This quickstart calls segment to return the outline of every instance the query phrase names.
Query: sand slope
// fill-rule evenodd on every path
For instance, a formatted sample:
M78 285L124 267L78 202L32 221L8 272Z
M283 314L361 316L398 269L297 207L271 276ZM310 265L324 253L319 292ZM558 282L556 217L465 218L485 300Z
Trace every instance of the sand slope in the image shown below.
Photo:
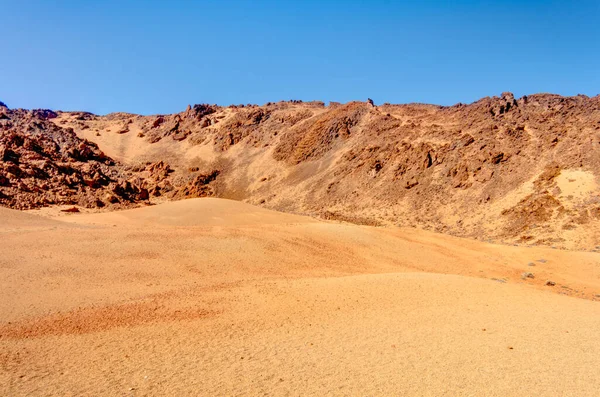
M449 395L595 395L600 383L600 304L594 300L600 292L600 254L495 245L409 229L379 228L327 222L272 212L236 202L213 199L196 199L116 213L67 215L53 221L4 210L2 219L11 219L12 229L3 232L0 248L0 395L18 395ZM536 278L521 280L521 272L533 272ZM52 228L30 226L38 220L40 225L51 222ZM555 287L543 286L547 278L557 282Z
M0 207L0 231L10 231L35 228L35 229L53 227L61 226L61 223L50 219L22 212Z
M158 207L152 206L130 210L126 210L107 213L97 213L74 216L63 216L57 219L65 221L86 224L111 224L145 226L177 226L181 227L263 225L294 223L304 223L315 222L309 217L283 213L269 210L232 200L209 198L193 199L161 203Z

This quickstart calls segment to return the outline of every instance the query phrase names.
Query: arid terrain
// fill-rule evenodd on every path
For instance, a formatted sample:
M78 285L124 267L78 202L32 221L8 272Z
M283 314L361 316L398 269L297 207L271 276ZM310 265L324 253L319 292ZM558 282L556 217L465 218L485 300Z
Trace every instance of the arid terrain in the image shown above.
M508 92L499 97L484 98L472 104L447 107L419 104L374 106L373 102L331 103L291 101L258 105L232 106L196 105L179 114L150 116L117 113L101 116L81 112L25 111L0 107L0 130L4 130L0 147L0 203L21 210L59 204L75 204L88 208L118 208L163 200L210 196L239 200L275 210L369 225L407 226L480 240L596 251L600 235L600 195L598 185L600 170L600 97L564 97L548 94L531 95L516 99Z
M419 104L375 106L371 101L344 104L294 101L240 106L195 105L178 114L147 116L119 113L100 116L91 113L0 108L0 396L83 395L250 395L595 396L600 386L600 99L540 94L516 99L508 94L450 107Z

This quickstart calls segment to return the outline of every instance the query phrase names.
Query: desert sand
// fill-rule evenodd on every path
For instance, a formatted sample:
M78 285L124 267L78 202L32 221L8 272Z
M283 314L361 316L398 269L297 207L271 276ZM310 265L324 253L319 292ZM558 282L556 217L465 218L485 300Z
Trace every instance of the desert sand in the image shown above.
M406 228L363 226L276 212L233 201L205 197L116 212L67 214L49 211L34 214L0 208L0 396L38 396L255 395L590 396L597 395L600 383L600 254L547 248L499 245Z

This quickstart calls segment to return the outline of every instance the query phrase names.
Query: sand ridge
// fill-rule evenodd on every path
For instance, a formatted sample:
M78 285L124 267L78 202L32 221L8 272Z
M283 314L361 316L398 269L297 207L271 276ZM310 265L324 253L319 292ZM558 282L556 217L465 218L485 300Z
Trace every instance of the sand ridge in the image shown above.
M59 220L81 224L109 224L147 226L205 227L216 226L268 225L273 224L300 223L316 222L308 217L278 212L227 199L204 198L202 199L192 199L161 203L157 206L152 206L106 213L91 213L71 216L53 211L53 218Z
M2 221L0 224L0 231L10 231L37 228L37 229L42 228L65 226L61 222L27 213L0 207L0 218Z

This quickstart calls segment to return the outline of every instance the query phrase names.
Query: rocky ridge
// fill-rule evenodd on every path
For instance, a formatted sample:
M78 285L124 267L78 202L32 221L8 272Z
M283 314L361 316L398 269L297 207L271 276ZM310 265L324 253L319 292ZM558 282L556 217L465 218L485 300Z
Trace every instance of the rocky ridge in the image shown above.
M258 105L217 106L205 104L190 106L183 112L170 115L143 116L121 113L99 116L81 112L60 112L50 121L65 130L71 127L77 136L96 142L104 151L113 151L117 157L123 145L136 149L136 154L118 160L143 184L147 184L150 197L180 198L207 195L236 199L279 210L365 224L419 227L449 234L505 242L596 249L600 236L600 155L600 97L566 97L550 94L539 94L516 98L509 92L497 97L488 97L467 105L442 106L422 104L376 105L372 102L335 103L288 101ZM149 176L160 161L158 169L171 169L167 183Z
M78 205L85 208L125 208L148 202L150 195L157 197L165 195L198 197L210 193L210 188L197 181L192 181L178 189L170 181L170 168L162 162L150 163L143 169L136 169L120 163L105 155L95 143L78 137L72 128L63 128L50 121L58 116L54 111L44 109L30 110L11 110L1 102L0 111L0 205L16 209L30 209L54 205Z

